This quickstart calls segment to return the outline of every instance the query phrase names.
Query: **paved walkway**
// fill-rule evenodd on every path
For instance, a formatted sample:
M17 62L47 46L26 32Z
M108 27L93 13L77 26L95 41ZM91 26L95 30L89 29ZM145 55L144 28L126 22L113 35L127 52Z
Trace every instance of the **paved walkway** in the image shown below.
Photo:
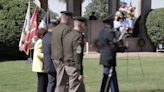
M126 57L127 55L131 57L134 57L140 55L138 56L145 57L155 57L160 56L158 57L163 56L164 58L164 53L157 52L159 53L155 52L127 52L129 53L126 52L124 53L117 53L117 57ZM88 52L90 53L85 53L84 56L84 58L99 58L100 56L100 54L96 52Z

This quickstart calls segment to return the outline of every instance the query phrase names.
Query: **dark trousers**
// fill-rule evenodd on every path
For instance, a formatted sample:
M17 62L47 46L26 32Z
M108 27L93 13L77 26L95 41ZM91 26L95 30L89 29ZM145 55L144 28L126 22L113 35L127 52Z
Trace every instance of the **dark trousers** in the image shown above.
M104 67L103 73L103 77L101 87L100 92L109 92L109 91L111 87L111 92L119 92L118 84L116 70L114 66L110 66L112 67Z
M48 74L48 83L47 92L54 92L55 91L56 83L56 73L55 72L51 72L49 73Z
M37 73L38 77L38 85L37 92L46 92L47 90L48 78L47 73Z

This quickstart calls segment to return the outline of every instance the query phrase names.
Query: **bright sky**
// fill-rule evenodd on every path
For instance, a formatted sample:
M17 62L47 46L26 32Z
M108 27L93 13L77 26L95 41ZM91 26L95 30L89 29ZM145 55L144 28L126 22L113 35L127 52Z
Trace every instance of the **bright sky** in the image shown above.
M66 4L62 2L60 2L57 0L49 0L49 8L54 12L58 13L60 16L60 11L65 10L66 10ZM89 2L90 4L91 0L85 0L82 5L82 11L84 14L85 8L88 4Z
M152 9L162 8L163 7L164 9L164 0L152 0ZM120 1L124 1L128 3L129 5L131 1L132 3L132 5L136 8L135 12L135 16L138 17L139 15L139 4L135 2L138 2L138 0L122 0Z
M152 0L152 9L161 8L163 7L164 9L164 0Z
M164 9L164 0L152 0L152 9L162 8L163 7ZM122 0L122 1L131 2L132 1L133 5L137 5L137 3L135 3L139 0Z
M49 6L52 11L58 13L60 16L60 11L65 10L66 10L66 4L62 3L64 2L60 2L57 0L49 0ZM152 0L152 9L164 7L164 0ZM85 8L88 4L89 2L90 4L91 0L85 0L82 5L82 13L83 11L82 15L84 13L85 9ZM132 5L137 8L135 9L138 9L138 4L136 2L139 0L122 0L122 1L128 2L128 5L130 1L132 1ZM137 13L140 11L136 10L136 14Z

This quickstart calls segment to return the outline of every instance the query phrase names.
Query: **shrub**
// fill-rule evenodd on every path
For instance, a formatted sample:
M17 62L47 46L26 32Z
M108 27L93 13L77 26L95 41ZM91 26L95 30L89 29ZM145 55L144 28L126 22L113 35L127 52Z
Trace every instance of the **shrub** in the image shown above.
M150 12L147 18L146 23L147 32L151 40L154 44L163 43L164 43L163 39L164 37L164 8L160 8L162 9L157 9Z

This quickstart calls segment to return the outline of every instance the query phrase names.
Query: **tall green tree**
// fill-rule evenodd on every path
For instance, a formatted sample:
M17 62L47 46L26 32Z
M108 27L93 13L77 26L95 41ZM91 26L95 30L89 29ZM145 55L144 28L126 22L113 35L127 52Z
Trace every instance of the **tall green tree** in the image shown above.
M9 57L12 55L14 55L11 57L19 57L18 54L19 52L17 48L18 48L18 45L20 36L22 29L23 24L26 12L28 4L28 0L0 0L0 53L1 51L0 56L0 58Z
M16 45L16 42L17 44L20 36L21 35L19 35L21 31L23 24L24 18L26 13L27 5L27 0L0 0L0 7L1 5L0 14L0 43L3 43L0 45L4 44L2 45L11 46Z
M86 8L86 12L84 14L85 17L89 18L89 16L93 13L91 12L95 12L97 17L99 18L97 19L101 19L105 17L106 15L107 17L108 11L108 0L91 0L91 4L90 2Z
M17 46L18 44L21 33L22 30L25 17L27 8L28 6L28 1L30 0L0 0L0 43L3 43L3 45L10 46ZM42 19L45 13L44 12L42 9L39 9L39 22ZM33 13L33 10L35 6L32 1L31 4L31 13ZM51 13L51 17L54 18L56 18L58 15L55 13Z
M1 54L4 53L5 57L8 54L14 55L18 55L19 50L18 49L18 45L21 34L22 28L23 28L23 24L24 22L29 0L0 0L0 52L0 59L2 55ZM44 14L42 9L39 9L39 20L41 20L43 18ZM34 10L35 6L32 1L31 4L31 13L33 13L33 8ZM51 17L55 18L58 15L51 15ZM6 53L9 52L11 53Z

